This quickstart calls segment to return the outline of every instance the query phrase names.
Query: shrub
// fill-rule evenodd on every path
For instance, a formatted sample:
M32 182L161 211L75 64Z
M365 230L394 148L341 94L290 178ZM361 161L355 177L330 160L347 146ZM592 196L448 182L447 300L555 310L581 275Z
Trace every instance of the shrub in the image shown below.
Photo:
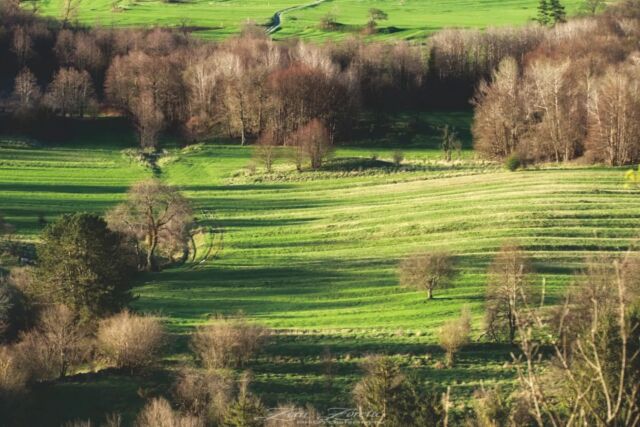
M514 402L508 401L505 395L498 386L492 389L487 390L483 386L480 390L476 390L473 395L472 405L476 424L480 427L501 426L509 425L509 420L512 407L515 407Z
M22 335L20 342L15 347L16 353L25 372L32 381L55 379L65 376L69 370L86 360L91 348L86 331L79 325L77 317L74 312L65 306L58 305L47 308L41 315L35 328Z
M26 389L28 378L27 372L23 368L20 363L20 359L12 349L8 347L0 347L0 402L4 402L6 400L17 396L23 393Z
M439 337L440 346L446 351L446 362L448 367L452 367L454 363L455 354L466 344L469 342L469 337L471 330L471 315L467 307L463 307L460 318L446 322L440 330Z
M155 398L150 401L143 409L137 417L135 427L205 427L204 421L196 417L188 415L182 415L173 410L167 400L162 398Z
M393 162L396 167L399 167L402 163L404 160L404 154L402 151L398 150L397 150L393 152Z
M247 362L264 346L269 336L269 331L260 325L252 324L241 318L227 319L222 318L214 323L198 329L192 339L192 347L204 366L208 369L243 366Z
M173 389L173 394L176 402L184 412L200 417L215 425L221 425L226 413L228 407L233 398L234 381L230 374L224 371L205 371L185 368L181 370L179 374Z
M246 372L240 380L238 394L236 400L229 405L224 421L224 425L231 427L261 427L264 425L263 418L266 414L266 410L260 400L249 391L250 377Z
M97 343L99 351L107 360L118 368L137 369L148 367L154 363L163 346L166 336L164 328L160 320L156 317L145 315L135 315L126 310L100 322L97 337Z
M505 161L505 166L507 170L511 171L515 171L522 167L523 165L520 156L517 154L513 154L509 156L508 156Z
M408 377L401 370L399 364L389 357L375 355L367 357L363 365L365 375L356 385L353 391L353 396L361 422L366 426L372 425L415 426L433 426L441 424L443 416L442 403L438 395L418 384L414 378Z

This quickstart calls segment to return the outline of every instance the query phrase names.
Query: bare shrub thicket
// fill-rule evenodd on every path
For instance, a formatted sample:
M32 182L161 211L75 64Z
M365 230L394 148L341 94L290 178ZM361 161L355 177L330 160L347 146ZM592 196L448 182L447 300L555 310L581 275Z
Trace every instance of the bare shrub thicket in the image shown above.
M253 324L242 318L221 318L208 325L200 327L195 333L192 338L191 344L194 351L205 368L212 369L243 366L257 354L266 343L270 335L269 330L260 325Z
M100 321L96 337L98 350L109 363L118 368L124 368L133 370L147 367L155 363L166 339L166 333L160 319L154 316L142 315L137 315L126 310L109 318Z
M183 368L179 373L173 388L173 393L176 402L184 413L188 413L203 419L215 425L223 424L229 405L233 399L235 386L233 378L230 373L223 370L206 370Z
M191 415L183 415L173 409L168 401L162 398L151 399L138 415L135 424L136 427L205 427L204 421Z
M20 359L20 364L31 380L40 380L57 379L63 377L71 370L87 359L91 348L91 344L86 330L79 324L75 313L65 306L57 305L48 308L43 311L35 328L23 334L20 340L14 347L16 354Z

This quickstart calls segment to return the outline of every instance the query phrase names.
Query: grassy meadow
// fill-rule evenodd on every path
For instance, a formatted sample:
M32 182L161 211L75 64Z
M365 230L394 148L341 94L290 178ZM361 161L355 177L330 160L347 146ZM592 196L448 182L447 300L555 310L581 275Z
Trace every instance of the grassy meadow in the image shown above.
M637 235L640 201L637 192L623 188L624 169L555 165L515 172L476 159L470 147L468 113L442 113L423 116L424 123L454 123L466 143L458 161L442 162L435 129L410 136L395 128L383 143L365 139L338 149L323 171L298 173L281 158L272 174L252 165L252 149L222 141L181 149L167 139L168 154L160 162L160 179L180 187L192 202L200 225L213 226L222 249L215 257L139 277L134 308L163 314L174 336L163 366L169 370L191 360L186 334L215 314L245 313L247 317L279 330L274 342L250 368L255 375L254 390L270 405L289 401L324 408L349 405L349 391L359 374L358 362L366 353L381 352L396 355L406 367L428 381L452 385L454 396L466 396L481 383L512 385L516 372L507 366L512 348L483 342L482 333L483 303L486 267L502 242L511 238L523 244L540 277L546 279L549 301L553 301L581 267L584 258L594 253L625 250ZM121 200L130 183L153 175L149 169L122 154L122 150L135 145L135 137L114 119L102 119L81 128L67 143L20 142L0 137L0 210L26 240L37 241L41 214L48 221L65 212L82 211L103 212ZM168 394L170 379L166 372L138 378L104 371L77 375L61 382L39 386L33 397L46 417L37 425L54 425L71 418L101 417L106 412L120 411L129 420L148 395ZM399 288L396 270L399 259L417 251L436 248L449 250L456 256L458 273L454 288L438 291L435 300L427 303L423 293ZM465 304L473 310L475 343L462 351L454 369L437 369L443 355L437 344L438 327L446 320L456 317ZM406 160L400 169L389 164L396 148L401 146ZM331 376L320 356L329 352L334 360Z
M192 0L184 2L169 2L138 0L93 0L82 2L77 13L78 22L89 25L116 26L137 26L146 25L191 27L202 37L214 39L224 38L237 33L248 19L260 25L270 25L275 12L298 6L310 5L283 13L280 30L272 35L277 39L296 37L309 40L339 39L359 33L368 20L368 9L377 8L387 12L389 19L379 23L380 31L373 37L381 39L393 38L412 39L422 38L433 32L446 27L483 28L489 26L525 24L536 16L537 0L531 0L327 0L317 3L312 0ZM45 16L60 17L63 0L48 0L40 10ZM321 29L319 25L321 18L330 13L338 24L334 30ZM569 14L577 11L580 0L563 0Z

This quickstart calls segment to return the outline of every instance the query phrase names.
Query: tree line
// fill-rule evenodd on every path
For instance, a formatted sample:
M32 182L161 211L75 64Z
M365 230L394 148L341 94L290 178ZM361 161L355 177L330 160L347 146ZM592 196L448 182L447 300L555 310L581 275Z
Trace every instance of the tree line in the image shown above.
M422 44L405 42L366 42L356 38L337 43L310 44L297 41L273 42L259 26L247 25L240 36L216 43L193 39L186 30L85 28L44 19L5 0L0 11L4 30L0 35L0 87L4 96L3 109L14 116L13 125L26 131L59 132L65 127L46 124L51 121L115 111L131 119L142 148L157 149L159 135L165 131L181 137L186 143L212 137L230 137L244 142L261 140L262 145L290 145L306 152L303 127L321 125L330 143L348 139L360 112L375 112L379 117L391 111L449 107L466 108L475 94L476 116L475 134L478 149L489 157L504 158L516 151L525 151L530 159L568 160L589 151L593 158L616 164L632 162L637 154L628 146L634 138L633 51L638 36L635 0L610 8L604 15L565 22L558 17L556 26L533 24L518 28L490 28L486 30L442 30ZM619 110L626 114L620 129L611 129L616 122L610 106L616 96L631 104Z
M523 57L507 57L501 61L490 79L480 84L475 100L475 117L473 131L476 148L488 158L501 159L516 155L523 163L543 161L565 162L580 158L590 163L601 162L613 166L638 163L640 153L640 113L638 77L640 73L637 44L640 39L640 1L627 1L611 7L603 14L590 18L574 19L545 32L542 41Z

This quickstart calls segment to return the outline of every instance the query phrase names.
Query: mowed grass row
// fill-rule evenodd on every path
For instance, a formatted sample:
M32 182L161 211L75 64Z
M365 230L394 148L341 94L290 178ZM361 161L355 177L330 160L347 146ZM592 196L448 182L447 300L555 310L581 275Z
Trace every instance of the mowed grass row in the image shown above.
M294 37L317 40L340 39L352 34L358 34L368 20L369 9L376 8L383 10L389 15L389 19L378 24L382 31L373 38L384 39L402 38L409 39L420 38L446 27L483 28L488 26L517 25L531 21L536 15L537 0L326 0L320 4L283 14L281 30L274 34L274 38L287 38ZM237 33L248 19L260 25L268 25L276 11L300 5L313 4L315 0L194 0L187 2L174 2L122 0L115 10L113 0L94 0L81 3L77 19L84 24L110 26L139 26L146 25L169 26L189 26L205 38L225 38ZM55 17L60 16L63 0L51 0L42 7L42 14ZM333 15L339 25L332 31L321 29L319 25L321 18L329 13ZM581 0L564 0L569 14L577 11Z
M215 224L224 230L224 249L220 257L195 269L182 268L151 276L147 285L141 289L140 307L164 311L177 326L201 323L211 314L229 314L240 311L275 328L293 329L396 332L399 328L431 339L443 321L458 314L462 305L468 304L481 316L486 267L503 241L516 240L525 247L552 291L565 285L587 255L625 249L637 235L640 201L635 193L623 189L623 170L591 168L535 170L511 173L498 170L472 171L460 176L434 178L443 172L397 174L298 182L292 181L226 185L224 178L249 159L247 150L229 147L209 147L198 153L187 155L170 165L163 176L168 182L181 186L198 209L215 213ZM458 257L459 275L454 289L438 292L436 301L425 303L422 293L398 288L397 262L408 254L425 250L446 250Z

